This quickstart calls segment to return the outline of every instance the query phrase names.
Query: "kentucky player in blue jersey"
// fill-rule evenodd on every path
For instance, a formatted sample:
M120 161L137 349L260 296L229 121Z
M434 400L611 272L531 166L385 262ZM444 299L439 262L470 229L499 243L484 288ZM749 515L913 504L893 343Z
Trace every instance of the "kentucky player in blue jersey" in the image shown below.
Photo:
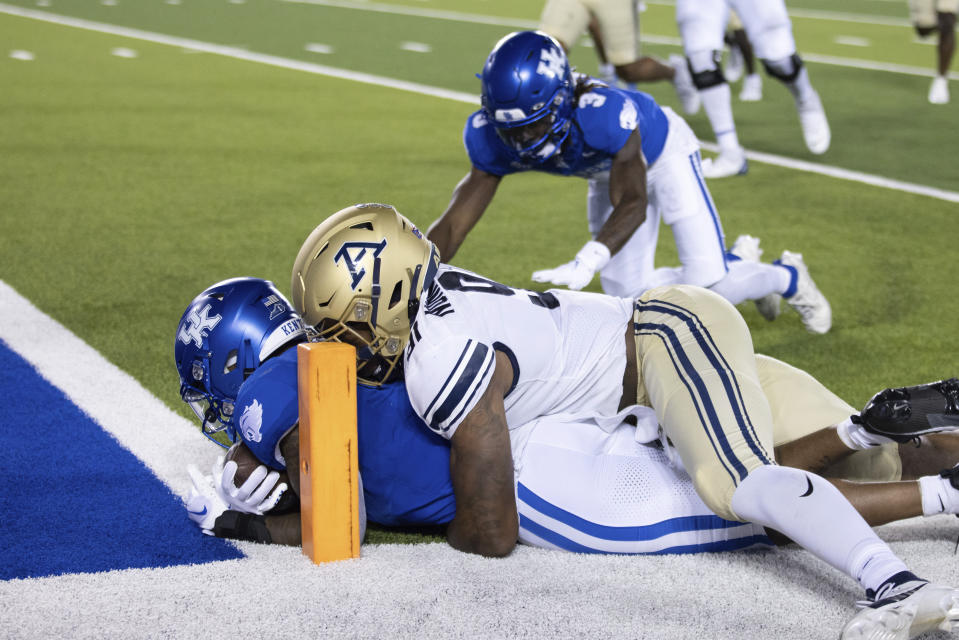
M728 254L719 217L703 178L697 138L682 118L644 93L613 88L589 76L574 74L560 44L543 32L525 31L504 36L490 53L482 72L482 108L467 118L463 140L473 168L456 188L445 212L431 227L428 234L446 263L450 262L465 237L487 209L503 176L529 170L588 179L587 209L591 239L570 263L533 273L533 279L582 290L599 270L604 292L631 299L658 285L693 284L709 288L735 304L753 299L766 319L778 316L781 296L799 313L808 331L825 334L831 326L831 307L812 280L800 254L787 251L772 265L758 262L761 254L757 239L743 235ZM671 227L682 267L654 268L654 258L661 220Z
M230 443L241 441L262 464L238 487L234 484L237 463L217 461L213 479L192 471L197 490L187 505L193 519L205 530L223 536L299 545L299 513L280 513L298 505L298 500L282 499L288 487L278 484L279 472L289 467L291 484L298 482L298 415L296 345L308 338L300 318L271 282L253 278L236 278L213 285L194 299L180 321L175 346L175 357L181 380L181 396L201 418L203 433L212 439L220 432ZM428 432L412 409L402 382L377 387L357 385L359 462L366 518L387 526L445 524L452 519L456 508L449 474L449 446L443 439ZM200 489L213 488L221 500L200 496Z

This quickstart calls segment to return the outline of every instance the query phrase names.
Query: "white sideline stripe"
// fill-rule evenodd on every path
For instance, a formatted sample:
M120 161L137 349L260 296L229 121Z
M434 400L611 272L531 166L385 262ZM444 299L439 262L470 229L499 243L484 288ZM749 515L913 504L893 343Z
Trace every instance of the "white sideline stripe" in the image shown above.
M480 101L476 95L394 79L265 54L252 52L239 48L125 27L96 22L80 18L59 15L0 3L0 12L56 24L167 45L190 49L242 60L385 87L478 105Z
M787 8L788 16L794 17L845 22L851 22L884 26L911 27L911 23L907 19L883 16L878 16L822 10L792 9ZM675 6L675 0L647 0L647 4L662 6ZM900 4L902 0L883 0Z
M938 74L931 67L923 68L891 63L883 63L866 60L808 53L801 53L803 60L824 64L861 69L903 74L907 75L933 77ZM959 79L959 72L951 71L947 75L952 79Z
M348 0L281 0L293 4L306 4L348 9L352 9L399 15L404 15L460 22L465 22L498 26L515 27L526 29L537 29L538 21L504 18L485 15L433 9L423 9L405 6L371 2L355 2Z
M177 495L186 496L191 484L185 469L186 460L196 464L207 474L220 449L200 434L198 428L170 409L131 376L106 360L102 355L60 324L42 312L5 282L0 279L0 339L34 367L40 375L68 396L71 401L138 458ZM171 385L175 383L174 366L170 362ZM69 435L71 425L60 425L65 435Z
M460 12L423 9L379 3L358 2L350 0L280 0L292 4L304 4L376 12L398 15L406 15L469 23L487 24L528 29L538 28L538 22L518 19L500 18ZM932 77L937 74L931 69L833 56L814 54L802 52L804 60L850 68L884 71L903 74ZM833 12L795 10L789 14L798 17L911 28L909 20L890 18L868 19L858 15ZM680 37L643 33L642 40L652 44L681 47L682 43ZM949 72L950 79L959 79L959 72ZM584 36L583 45L592 47L588 36ZM665 6L674 6L672 2L653 2ZM855 43L859 46L866 46L861 43Z
M930 197L959 204L959 192L955 192L897 180L833 166L826 165L780 156L763 152L746 150L746 156L749 160L830 177L908 193ZM715 143L700 142L701 148L718 154L719 148Z
M256 53L232 47L101 23L28 9L0 3L0 12L42 21L209 53L237 59L411 92L478 106L479 100L477 95L410 82L265 54ZM896 180L850 170L813 163L767 153L747 151L747 158L773 165L931 197L952 202L959 202L959 193ZM807 59L827 62L827 57L806 55ZM714 152L718 149L714 144L702 143L703 148ZM309 0L319 2L327 2L332 0Z

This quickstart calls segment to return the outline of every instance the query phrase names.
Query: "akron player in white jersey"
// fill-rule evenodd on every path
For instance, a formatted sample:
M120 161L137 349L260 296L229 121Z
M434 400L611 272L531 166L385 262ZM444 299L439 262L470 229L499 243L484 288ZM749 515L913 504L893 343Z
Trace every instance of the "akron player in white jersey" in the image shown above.
M705 177L723 177L747 173L748 166L744 151L739 142L731 106L731 93L719 63L730 7L738 14L756 55L762 62L768 74L783 82L794 97L806 147L814 154L824 154L830 146L831 133L820 97L811 84L802 60L797 53L790 20L783 0L676 0L676 19L691 73L720 149L720 155L714 160L702 163Z
M936 627L948 629L959 627L959 589L930 583L910 572L832 483L813 473L779 465L773 458L774 414L783 408L763 391L747 325L729 301L705 289L683 285L654 289L633 302L591 293L519 291L459 269L441 265L435 246L392 207L372 204L351 207L331 216L310 234L294 262L292 285L293 304L323 336L358 344L358 377L378 384L404 373L412 407L430 428L451 440L450 471L457 507L446 538L456 549L488 556L506 556L515 546L520 531L515 480L517 447L529 446L530 438L514 426L537 418L592 420L598 430L615 426L638 405L652 409L662 430L661 438L679 457L702 501L719 517L777 530L861 584L870 602L843 629L843 638L909 637ZM923 419L922 433L959 430L959 421L934 424ZM879 444L865 425L852 425L854 435ZM635 429L638 441L655 438L656 428ZM913 437L915 425L902 424L893 433ZM942 393L938 405L951 415L951 400Z

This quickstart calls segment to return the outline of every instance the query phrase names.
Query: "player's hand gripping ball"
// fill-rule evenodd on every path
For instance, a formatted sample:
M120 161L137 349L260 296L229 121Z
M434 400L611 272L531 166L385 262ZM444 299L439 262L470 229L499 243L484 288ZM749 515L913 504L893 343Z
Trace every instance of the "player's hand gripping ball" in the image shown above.
M225 463L222 458L218 461L214 471L218 495L234 510L260 515L284 513L299 508L298 499L290 484L287 472L274 470L262 464L245 444L238 442L231 447L227 453Z

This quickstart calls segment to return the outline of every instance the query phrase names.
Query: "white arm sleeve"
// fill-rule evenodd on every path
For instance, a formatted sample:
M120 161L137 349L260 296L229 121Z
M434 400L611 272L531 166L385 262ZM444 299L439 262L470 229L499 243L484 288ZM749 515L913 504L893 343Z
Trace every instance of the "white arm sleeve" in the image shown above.
M406 384L411 403L415 411L433 431L448 439L452 437L459 425L476 404L485 391L491 380L495 366L495 351L490 345L462 336L452 336L434 344L420 343L412 352L406 363Z

